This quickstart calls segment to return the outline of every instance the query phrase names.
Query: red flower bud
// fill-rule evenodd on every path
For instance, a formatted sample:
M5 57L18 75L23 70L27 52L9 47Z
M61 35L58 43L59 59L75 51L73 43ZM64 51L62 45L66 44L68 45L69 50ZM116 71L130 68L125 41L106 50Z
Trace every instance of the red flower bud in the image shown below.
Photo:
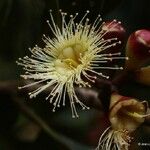
M106 33L103 37L106 41L106 39L117 38L118 41L121 41L121 44L117 44L115 47L111 47L106 50L105 53L106 51L112 53L120 52L121 47L122 47L125 40L126 34L126 32L124 28L121 23L122 22L119 22L115 20L113 21L109 21L105 22L102 26L102 30L106 32Z
M149 60L150 60L150 30L149 30L141 29L143 30L139 30L131 34L129 38L128 39L126 49L126 56L130 59L126 61L126 68L129 70L134 70L139 68L145 63Z
M113 59L104 64L104 66L108 67L111 66L118 64L118 61L120 61L120 59L125 59L127 58L123 57L119 59L117 58L116 60L116 56L120 56L121 55L120 51L121 53L121 48L123 47L126 37L126 32L124 28L121 23L122 22L119 22L115 20L111 21L107 21L102 24L101 28L102 32L104 32L105 33L102 38L105 40L107 40L111 42L107 43L108 48L104 51L100 52L102 53L113 54L114 56L114 58L111 58ZM114 78L113 77L116 71L114 70L104 70L104 74L107 74L110 78ZM115 46L113 46L109 47L110 44L113 44L116 43Z

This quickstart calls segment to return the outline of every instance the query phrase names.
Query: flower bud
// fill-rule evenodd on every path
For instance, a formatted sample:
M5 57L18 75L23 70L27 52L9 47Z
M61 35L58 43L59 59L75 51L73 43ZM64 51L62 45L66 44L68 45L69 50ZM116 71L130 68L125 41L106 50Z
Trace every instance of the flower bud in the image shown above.
M136 77L136 81L145 85L146 85L150 86L150 66L146 66L148 67L142 67L139 71L138 69L135 73Z
M103 65L103 66L108 67L108 66L112 66L117 65L121 58L122 59L127 59L124 57L120 56L121 54L121 48L123 47L125 40L126 36L126 32L124 28L121 23L121 22L114 20L112 21L107 21L102 24L101 29L103 33L104 33L102 37L105 40L103 41L108 41L108 43L104 44L107 46L107 50L106 48L105 50L100 53L102 53L106 54L106 53L111 55L113 56L112 59L106 61L108 62ZM110 70L103 70L103 73L108 75L110 78L111 80L115 74L116 70L112 70L112 69ZM110 47L109 44L113 44L114 45ZM119 57L120 59L116 58Z
M131 34L128 39L126 47L126 55L129 59L130 60L126 60L126 64L125 65L128 70L135 70L139 68L145 63L149 60L150 60L150 30L140 29L142 30L139 30Z
M116 45L115 47L111 47L106 50L105 52L108 51L106 52L113 53L120 52L120 50L124 43L126 35L126 32L124 28L121 23L122 22L119 22L115 20L113 21L109 21L105 22L102 26L102 30L106 32L106 33L103 37L105 40L113 38L118 38L116 39L122 43Z

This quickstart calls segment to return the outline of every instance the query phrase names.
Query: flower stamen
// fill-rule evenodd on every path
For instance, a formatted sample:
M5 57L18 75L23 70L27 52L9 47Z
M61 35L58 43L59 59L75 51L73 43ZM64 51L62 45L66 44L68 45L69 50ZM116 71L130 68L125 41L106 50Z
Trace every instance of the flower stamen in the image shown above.
M53 87L52 91L49 94L45 99L53 103L53 111L55 112L56 108L59 108L62 100L62 105L65 106L66 101L66 97L68 95L73 118L78 116L75 105L76 103L80 105L83 109L89 109L89 107L85 106L78 98L75 91L75 85L82 87L91 87L90 82L94 82L98 75L104 78L109 78L109 76L105 75L97 70L100 69L122 69L122 67L115 66L113 67L104 67L103 64L114 59L126 59L120 56L120 53L108 54L104 54L104 51L108 48L113 47L121 43L117 38L103 39L104 35L108 33L116 25L113 25L114 21L112 21L112 27L107 30L103 30L101 23L102 20L99 14L93 24L90 24L89 18L86 18L90 11L87 11L78 24L75 21L78 15L78 12L74 15L70 15L70 19L67 23L66 19L67 13L65 13L60 10L61 18L61 28L58 27L55 22L52 14L52 10L50 10L50 20L51 21L47 20L48 25L54 36L53 39L43 35L43 40L45 43L45 47L41 48L36 45L33 49L28 49L31 53L31 57L20 58L17 62L18 65L22 66L25 71L25 74L20 76L26 79L35 80L35 82L21 87L19 88L25 88L29 87L34 86L40 83L41 85L37 89L30 92L30 98L36 97L40 93L45 90L49 87ZM103 54L100 53L103 52Z
M137 118L144 118L150 116L150 114L143 115L139 113L135 112L131 112L126 110L123 110L123 114L124 113L129 116Z
M128 148L132 139L133 138L129 136L129 132L126 130L114 130L110 128L112 127L108 127L103 133L100 138L99 141L98 145L96 149L97 150L119 150L121 149L128 150Z

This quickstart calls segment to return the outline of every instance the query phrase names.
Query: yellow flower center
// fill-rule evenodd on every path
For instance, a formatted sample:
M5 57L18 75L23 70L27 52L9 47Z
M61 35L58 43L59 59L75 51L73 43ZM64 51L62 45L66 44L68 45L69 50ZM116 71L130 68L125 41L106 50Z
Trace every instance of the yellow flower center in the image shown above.
M81 57L83 57L85 50L85 48L80 44L75 44L64 48L59 55L58 58L55 62L55 66L57 70L61 70L58 68L62 67L60 68L64 70L61 71L65 71L66 69L66 71L71 69L71 70L76 68L79 67L77 66L81 64Z

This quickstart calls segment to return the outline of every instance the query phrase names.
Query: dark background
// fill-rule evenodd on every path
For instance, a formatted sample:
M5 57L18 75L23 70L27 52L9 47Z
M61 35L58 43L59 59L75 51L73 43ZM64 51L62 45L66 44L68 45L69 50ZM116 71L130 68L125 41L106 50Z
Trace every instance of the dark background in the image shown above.
M42 34L51 35L52 34L46 22L49 17L49 9L53 9L53 15L56 22L59 21L59 17L58 10L61 9L69 14L73 14L77 12L83 16L86 10L90 10L89 18L93 21L99 13L102 15L104 21L116 19L121 21L126 30L128 35L135 31L135 30L144 28L149 30L150 26L150 0L0 0L0 150L23 150L27 149L47 150L62 150L67 148L52 137L49 137L45 132L41 131L41 128L34 123L20 112L12 100L13 98L12 89L17 91L17 85L16 81L20 80L19 74L22 72L20 67L17 66L15 62L19 57L29 54L28 48L32 47L36 44L43 47L42 38ZM42 95L37 98L37 100L26 101L28 98L27 93L23 93L25 102L33 107L47 123L56 130L81 143L79 145L75 142L72 146L72 149L77 150L91 149L91 146L96 146L97 138L95 134L90 134L90 130L96 126L93 122L100 122L101 117L97 117L97 111L92 110L88 112L81 112L81 118L76 121L71 119L70 114L70 110L66 110L68 112L60 111L56 114L52 114L48 106L45 102L41 102ZM150 91L148 87L142 86L138 89L139 85L135 84L136 85L123 87L124 93L144 98ZM147 141L150 139L147 134L150 129L146 128L147 129L140 129L138 135L142 135L138 138L140 142ZM141 149L145 150L150 147L137 147L136 143L132 149ZM33 137L30 140L30 136L35 134ZM95 132L99 132L95 128Z

